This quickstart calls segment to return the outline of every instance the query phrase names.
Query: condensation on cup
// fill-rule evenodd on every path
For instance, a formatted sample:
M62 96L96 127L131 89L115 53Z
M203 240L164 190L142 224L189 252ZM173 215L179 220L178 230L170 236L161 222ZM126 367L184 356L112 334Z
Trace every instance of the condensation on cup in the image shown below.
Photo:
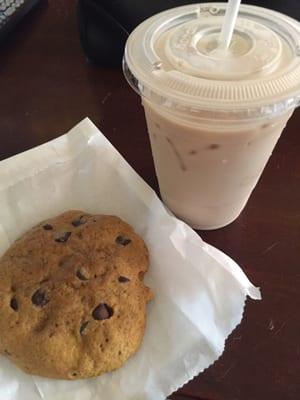
M227 225L237 218L245 206L288 120L300 102L300 23L280 13L259 7L241 5L230 47L226 52L220 47L218 42L226 8L225 3L208 3L180 7L165 11L146 20L135 29L127 41L123 63L125 76L133 88L141 95L144 108L161 195L168 208L177 216L196 229L216 229Z

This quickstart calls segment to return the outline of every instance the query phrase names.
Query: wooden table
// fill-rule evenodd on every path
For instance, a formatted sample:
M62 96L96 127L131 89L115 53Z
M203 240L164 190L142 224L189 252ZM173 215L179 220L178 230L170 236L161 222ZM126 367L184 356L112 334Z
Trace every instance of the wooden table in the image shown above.
M246 209L238 220L226 228L217 231L201 232L202 238L229 254L242 266L252 281L262 289L263 302L248 301L243 322L232 334L228 340L225 352L218 362L171 397L174 400L202 399L219 400L295 400L300 398L300 206L300 114L299 109L288 125ZM0 159L8 157L54 138L67 131L84 117L89 116L141 176L157 191L157 185L144 118L139 98L126 83L120 70L103 70L86 63L79 42L73 0L57 0L41 6L23 22L0 49L0 136L1 140Z

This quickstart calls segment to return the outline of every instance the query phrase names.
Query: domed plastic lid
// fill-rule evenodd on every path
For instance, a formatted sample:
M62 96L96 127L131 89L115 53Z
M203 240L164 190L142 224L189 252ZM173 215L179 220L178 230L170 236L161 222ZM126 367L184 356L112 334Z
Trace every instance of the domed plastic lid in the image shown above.
M281 113L298 105L300 101L300 24L291 18L277 12L258 7L246 5L241 6L232 41L228 51L222 50L219 46L219 39L227 3L208 3L179 7L163 12L152 17L140 24L131 34L126 45L124 60L124 72L130 84L142 95L150 101L191 113L204 112L213 112L214 116L226 114L226 118L256 117L274 113Z

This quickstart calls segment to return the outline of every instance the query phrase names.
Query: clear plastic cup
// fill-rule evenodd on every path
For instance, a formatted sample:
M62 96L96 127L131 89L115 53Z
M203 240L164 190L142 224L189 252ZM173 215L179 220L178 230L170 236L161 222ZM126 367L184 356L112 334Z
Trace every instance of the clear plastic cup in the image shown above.
M161 195L165 203L177 216L197 229L214 229L222 227L236 219L245 206L288 120L300 102L300 23L280 13L259 7L245 5L241 6L232 41L228 52L217 47L227 3L208 3L179 7L158 14L141 23L132 33L127 41L123 63L125 76L133 88L141 95L144 108Z

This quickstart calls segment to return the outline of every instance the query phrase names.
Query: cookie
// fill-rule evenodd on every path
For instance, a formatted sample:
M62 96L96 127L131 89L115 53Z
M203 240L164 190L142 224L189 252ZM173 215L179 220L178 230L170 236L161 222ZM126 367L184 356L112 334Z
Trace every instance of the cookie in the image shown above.
M0 352L27 373L53 378L70 379L87 378L120 368L139 348L144 334L146 319L146 307L152 296L152 291L143 284L143 277L148 268L148 251L143 241L126 222L115 216L92 215L79 211L69 211L43 222L26 233L12 245L0 260Z

